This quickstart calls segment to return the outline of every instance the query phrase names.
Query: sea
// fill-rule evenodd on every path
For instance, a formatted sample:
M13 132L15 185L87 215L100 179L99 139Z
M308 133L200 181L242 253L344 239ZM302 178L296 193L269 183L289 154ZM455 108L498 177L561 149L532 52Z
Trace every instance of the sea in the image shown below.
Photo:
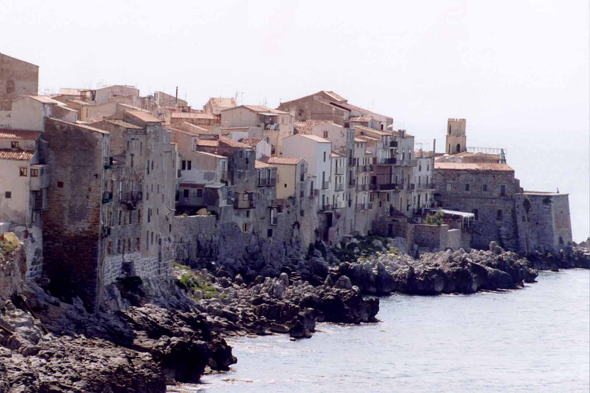
M541 272L536 282L517 290L486 292L469 295L415 296L397 294L380 298L379 323L354 325L318 324L317 331L311 339L292 341L286 334L228 340L238 361L229 372L205 376L201 384L176 387L171 391L217 393L280 392L589 392L590 385L590 271L574 269L557 272Z

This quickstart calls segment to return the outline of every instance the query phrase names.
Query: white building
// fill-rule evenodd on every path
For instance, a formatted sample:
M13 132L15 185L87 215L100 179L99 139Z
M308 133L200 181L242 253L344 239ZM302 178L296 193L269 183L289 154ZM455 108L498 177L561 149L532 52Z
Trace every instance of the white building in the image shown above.
M332 144L329 140L313 135L302 135L298 134L283 139L283 157L302 158L308 163L308 174L316 177L316 180L311 182L310 189L314 195L319 195L320 205L328 205L331 197L330 181L331 169L331 148Z

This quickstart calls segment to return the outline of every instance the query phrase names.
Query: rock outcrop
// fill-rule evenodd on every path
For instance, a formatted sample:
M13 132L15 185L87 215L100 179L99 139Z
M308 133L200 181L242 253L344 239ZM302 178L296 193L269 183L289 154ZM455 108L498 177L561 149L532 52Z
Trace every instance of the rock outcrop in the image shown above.
M511 289L521 287L524 282L533 282L538 274L529 266L529 262L514 253L505 251L493 243L489 251L473 250L468 253L462 250L453 252L448 251L422 255L420 260L396 253L387 253L371 258L361 258L355 263L343 263L331 269L330 274L332 280L345 276L365 294L385 295L394 292L423 295L434 295L442 293L472 293L483 290Z

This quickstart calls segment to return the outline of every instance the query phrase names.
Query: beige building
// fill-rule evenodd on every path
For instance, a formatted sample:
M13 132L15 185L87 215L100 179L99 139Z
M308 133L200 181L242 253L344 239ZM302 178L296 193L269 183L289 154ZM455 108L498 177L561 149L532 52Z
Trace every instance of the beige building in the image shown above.
M33 64L0 53L0 102L5 101L10 101L25 95L38 95L38 75L39 67Z
M277 168L277 199L295 198L294 199L303 197L302 193L304 193L303 186L305 182L306 165L305 161L301 158L271 157L262 159L267 163L272 165Z
M224 98L218 97L220 98L210 98L208 102L203 106L203 112L208 113L215 115L220 115L223 110L232 108L237 106L236 102L234 98Z
M52 117L75 123L78 117L77 111L60 102L45 96L24 96L7 103L4 107L5 110L0 110L0 127L12 129L43 131L44 127L44 117Z
M466 119L457 119L449 118L447 123L446 148L446 154L455 154L467 151L466 140Z

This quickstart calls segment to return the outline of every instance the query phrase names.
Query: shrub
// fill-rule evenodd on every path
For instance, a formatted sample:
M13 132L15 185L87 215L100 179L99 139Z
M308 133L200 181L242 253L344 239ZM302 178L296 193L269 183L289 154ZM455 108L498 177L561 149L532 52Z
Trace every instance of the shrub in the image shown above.
M439 226L443 224L443 217L444 217L443 213L439 211L432 215L429 214L424 221L424 224L428 225L432 225Z

